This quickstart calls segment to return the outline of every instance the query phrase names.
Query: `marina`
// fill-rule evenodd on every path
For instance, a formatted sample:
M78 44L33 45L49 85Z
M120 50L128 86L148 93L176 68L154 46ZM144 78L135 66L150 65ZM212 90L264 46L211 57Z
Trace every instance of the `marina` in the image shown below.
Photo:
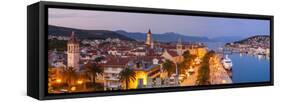
M232 79L233 83L242 83L255 82L257 81L262 82L270 80L270 74L269 76L270 67L269 62L270 64L270 59L269 55L265 54L254 53L254 50L250 52L252 53L246 53L246 51L236 49L236 50L224 48L222 42L218 42L220 43L207 43L209 49L210 48L211 50L215 50L220 56L223 59L222 64L226 69L231 68L230 70L226 70L229 74ZM231 64L230 62L231 60Z

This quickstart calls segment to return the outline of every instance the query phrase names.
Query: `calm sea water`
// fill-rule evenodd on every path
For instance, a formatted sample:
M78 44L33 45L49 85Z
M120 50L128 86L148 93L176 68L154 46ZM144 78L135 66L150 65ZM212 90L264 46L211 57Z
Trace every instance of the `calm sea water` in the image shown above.
M229 57L232 61L233 65L232 70L233 77L232 78L234 83L239 83L256 82L260 82L269 81L270 79L270 62L268 58L261 56L254 56L243 54L230 54ZM224 43L206 43L209 49L216 50L220 47L224 45Z

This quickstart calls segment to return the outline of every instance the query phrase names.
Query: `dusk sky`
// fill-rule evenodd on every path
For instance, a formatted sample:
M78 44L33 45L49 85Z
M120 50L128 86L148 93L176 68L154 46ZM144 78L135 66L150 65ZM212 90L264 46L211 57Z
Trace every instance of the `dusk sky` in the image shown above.
M254 35L270 35L270 24L269 20L238 19L227 18L209 17L187 16L156 14L133 13L121 12L99 11L64 9L58 9L50 8L49 11L49 20L48 24L52 25L75 28L90 30L110 30L114 31L119 30L124 30L130 32L141 32L146 33L150 27L152 33L159 34L169 32L174 32L179 33L184 35L197 36L202 36L212 38L212 37L229 36L233 36L248 37Z

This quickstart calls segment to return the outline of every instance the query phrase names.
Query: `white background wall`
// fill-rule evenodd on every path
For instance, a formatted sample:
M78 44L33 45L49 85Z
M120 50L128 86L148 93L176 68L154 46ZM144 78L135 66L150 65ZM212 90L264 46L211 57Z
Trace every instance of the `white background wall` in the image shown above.
M281 22L280 18L281 16L281 12L279 0L57 0L55 1L85 3L114 5L131 6L146 7L161 8L182 9L189 10L212 11L220 12L243 13L257 14L274 15L275 17L275 36L274 34L275 42L275 66L275 86L267 87L239 88L231 89L211 90L184 92L161 93L157 94L128 95L122 96L104 97L92 98L72 99L58 100L56 101L62 102L77 101L82 102L86 102L90 101L95 102L105 102L109 101L120 102L171 102L179 101L192 102L202 101L209 102L213 101L236 102L255 102L259 101L263 102L276 101L280 100L281 91L280 82L281 74L280 70L281 64L280 62L281 58L280 52L281 46L278 45L281 43L280 37L281 38L280 32ZM26 49L26 18L26 6L39 0L1 0L0 19L0 67L0 102L34 102L36 100L26 96Z

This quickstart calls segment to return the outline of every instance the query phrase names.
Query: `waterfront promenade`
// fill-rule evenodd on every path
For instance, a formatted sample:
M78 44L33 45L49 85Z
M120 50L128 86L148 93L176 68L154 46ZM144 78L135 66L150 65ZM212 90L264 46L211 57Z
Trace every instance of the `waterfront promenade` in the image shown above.
M211 58L209 64L210 62L210 83L213 84L231 84L232 82L232 80L226 69L224 68L222 63L221 62L221 56L217 55L215 55L215 56Z
M232 80L226 69L224 68L222 63L221 62L221 56L217 54L213 57L212 56L209 63L210 67L209 65L210 71L210 76L209 80L211 85L220 84L231 84L232 82ZM198 74L198 69L201 67L199 66L198 66L194 68L194 73L192 75L188 76L187 77L187 78L183 80L183 82L179 85L182 86L195 86L196 84L196 82Z

